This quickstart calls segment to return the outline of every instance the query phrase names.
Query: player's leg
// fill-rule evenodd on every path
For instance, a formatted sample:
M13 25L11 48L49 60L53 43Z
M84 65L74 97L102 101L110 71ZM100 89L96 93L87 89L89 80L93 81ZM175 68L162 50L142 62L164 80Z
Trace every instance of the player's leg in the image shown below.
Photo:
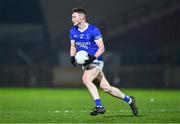
M99 73L99 70L97 68L93 68L89 70L85 70L83 76L83 82L88 89L95 102L96 106L90 114L92 115L103 114L105 113L105 110L102 106L102 105L99 95L97 88L93 82L92 81L96 78Z
M100 88L102 89L107 93L115 97L122 99L125 97L125 94L119 89L110 85L105 76L103 72L101 72L101 74L102 78L101 76Z
M99 72L96 68L92 68L94 69L86 70L85 69L82 79L84 84L88 89L90 93L94 100L95 100L100 98L99 95L97 88L93 83L92 81L95 79Z
M101 71L100 75L101 77L100 88L101 88L106 92L111 95L115 97L123 100L129 104L131 108L134 115L137 115L138 114L138 110L135 103L135 99L134 97L130 97L122 92L121 90L117 88L110 85L105 76L103 72Z

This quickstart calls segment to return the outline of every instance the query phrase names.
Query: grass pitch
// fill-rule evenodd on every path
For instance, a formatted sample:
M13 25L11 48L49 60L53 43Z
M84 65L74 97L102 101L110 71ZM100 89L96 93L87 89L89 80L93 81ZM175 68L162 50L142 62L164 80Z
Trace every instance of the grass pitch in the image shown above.
M122 123L171 123L180 123L180 91L176 90L137 90L123 89L123 91L129 95L135 96L139 110L139 117L134 117L131 112L129 105L121 100L112 97L105 93L101 91L100 94L103 104L107 111L104 115L90 116L89 113L94 106L92 99L86 89L52 89L46 89L42 88L38 89L32 89L10 88L0 88L0 123L62 123Z

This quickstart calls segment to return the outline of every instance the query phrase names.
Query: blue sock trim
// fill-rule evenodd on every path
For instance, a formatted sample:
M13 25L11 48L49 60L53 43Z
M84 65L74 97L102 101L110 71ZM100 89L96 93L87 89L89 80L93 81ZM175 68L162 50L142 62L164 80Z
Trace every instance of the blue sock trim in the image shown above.
M129 102L131 98L127 95L125 95L125 98L123 100L127 102Z
M97 107L101 107L102 105L101 100L99 99L97 99L96 98L95 103Z

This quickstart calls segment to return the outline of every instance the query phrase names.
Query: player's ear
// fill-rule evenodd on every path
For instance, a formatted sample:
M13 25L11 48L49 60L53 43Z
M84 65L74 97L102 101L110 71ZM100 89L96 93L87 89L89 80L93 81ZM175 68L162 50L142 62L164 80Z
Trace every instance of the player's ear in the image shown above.
M86 20L86 18L85 14L81 14L81 18Z

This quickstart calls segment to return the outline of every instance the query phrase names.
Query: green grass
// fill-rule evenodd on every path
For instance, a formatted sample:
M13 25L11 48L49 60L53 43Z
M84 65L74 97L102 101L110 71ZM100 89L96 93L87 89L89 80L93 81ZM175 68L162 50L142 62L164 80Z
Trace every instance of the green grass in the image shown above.
M107 111L104 115L100 115L93 117L89 115L90 110L94 107L94 103L92 99L86 89L36 89L4 88L0 88L0 123L22 123L20 122L28 123L56 123L56 122L60 123L64 122L71 123L79 123L83 122L90 123L114 123L112 122L121 123L135 123L133 122L142 123L140 122L147 123L174 123L172 122L180 123L180 91L176 90L138 90L122 89L128 94L135 95L139 110L139 117L134 117L131 112L129 107L126 103L121 100L112 97L105 93L101 91L100 93L103 104Z

